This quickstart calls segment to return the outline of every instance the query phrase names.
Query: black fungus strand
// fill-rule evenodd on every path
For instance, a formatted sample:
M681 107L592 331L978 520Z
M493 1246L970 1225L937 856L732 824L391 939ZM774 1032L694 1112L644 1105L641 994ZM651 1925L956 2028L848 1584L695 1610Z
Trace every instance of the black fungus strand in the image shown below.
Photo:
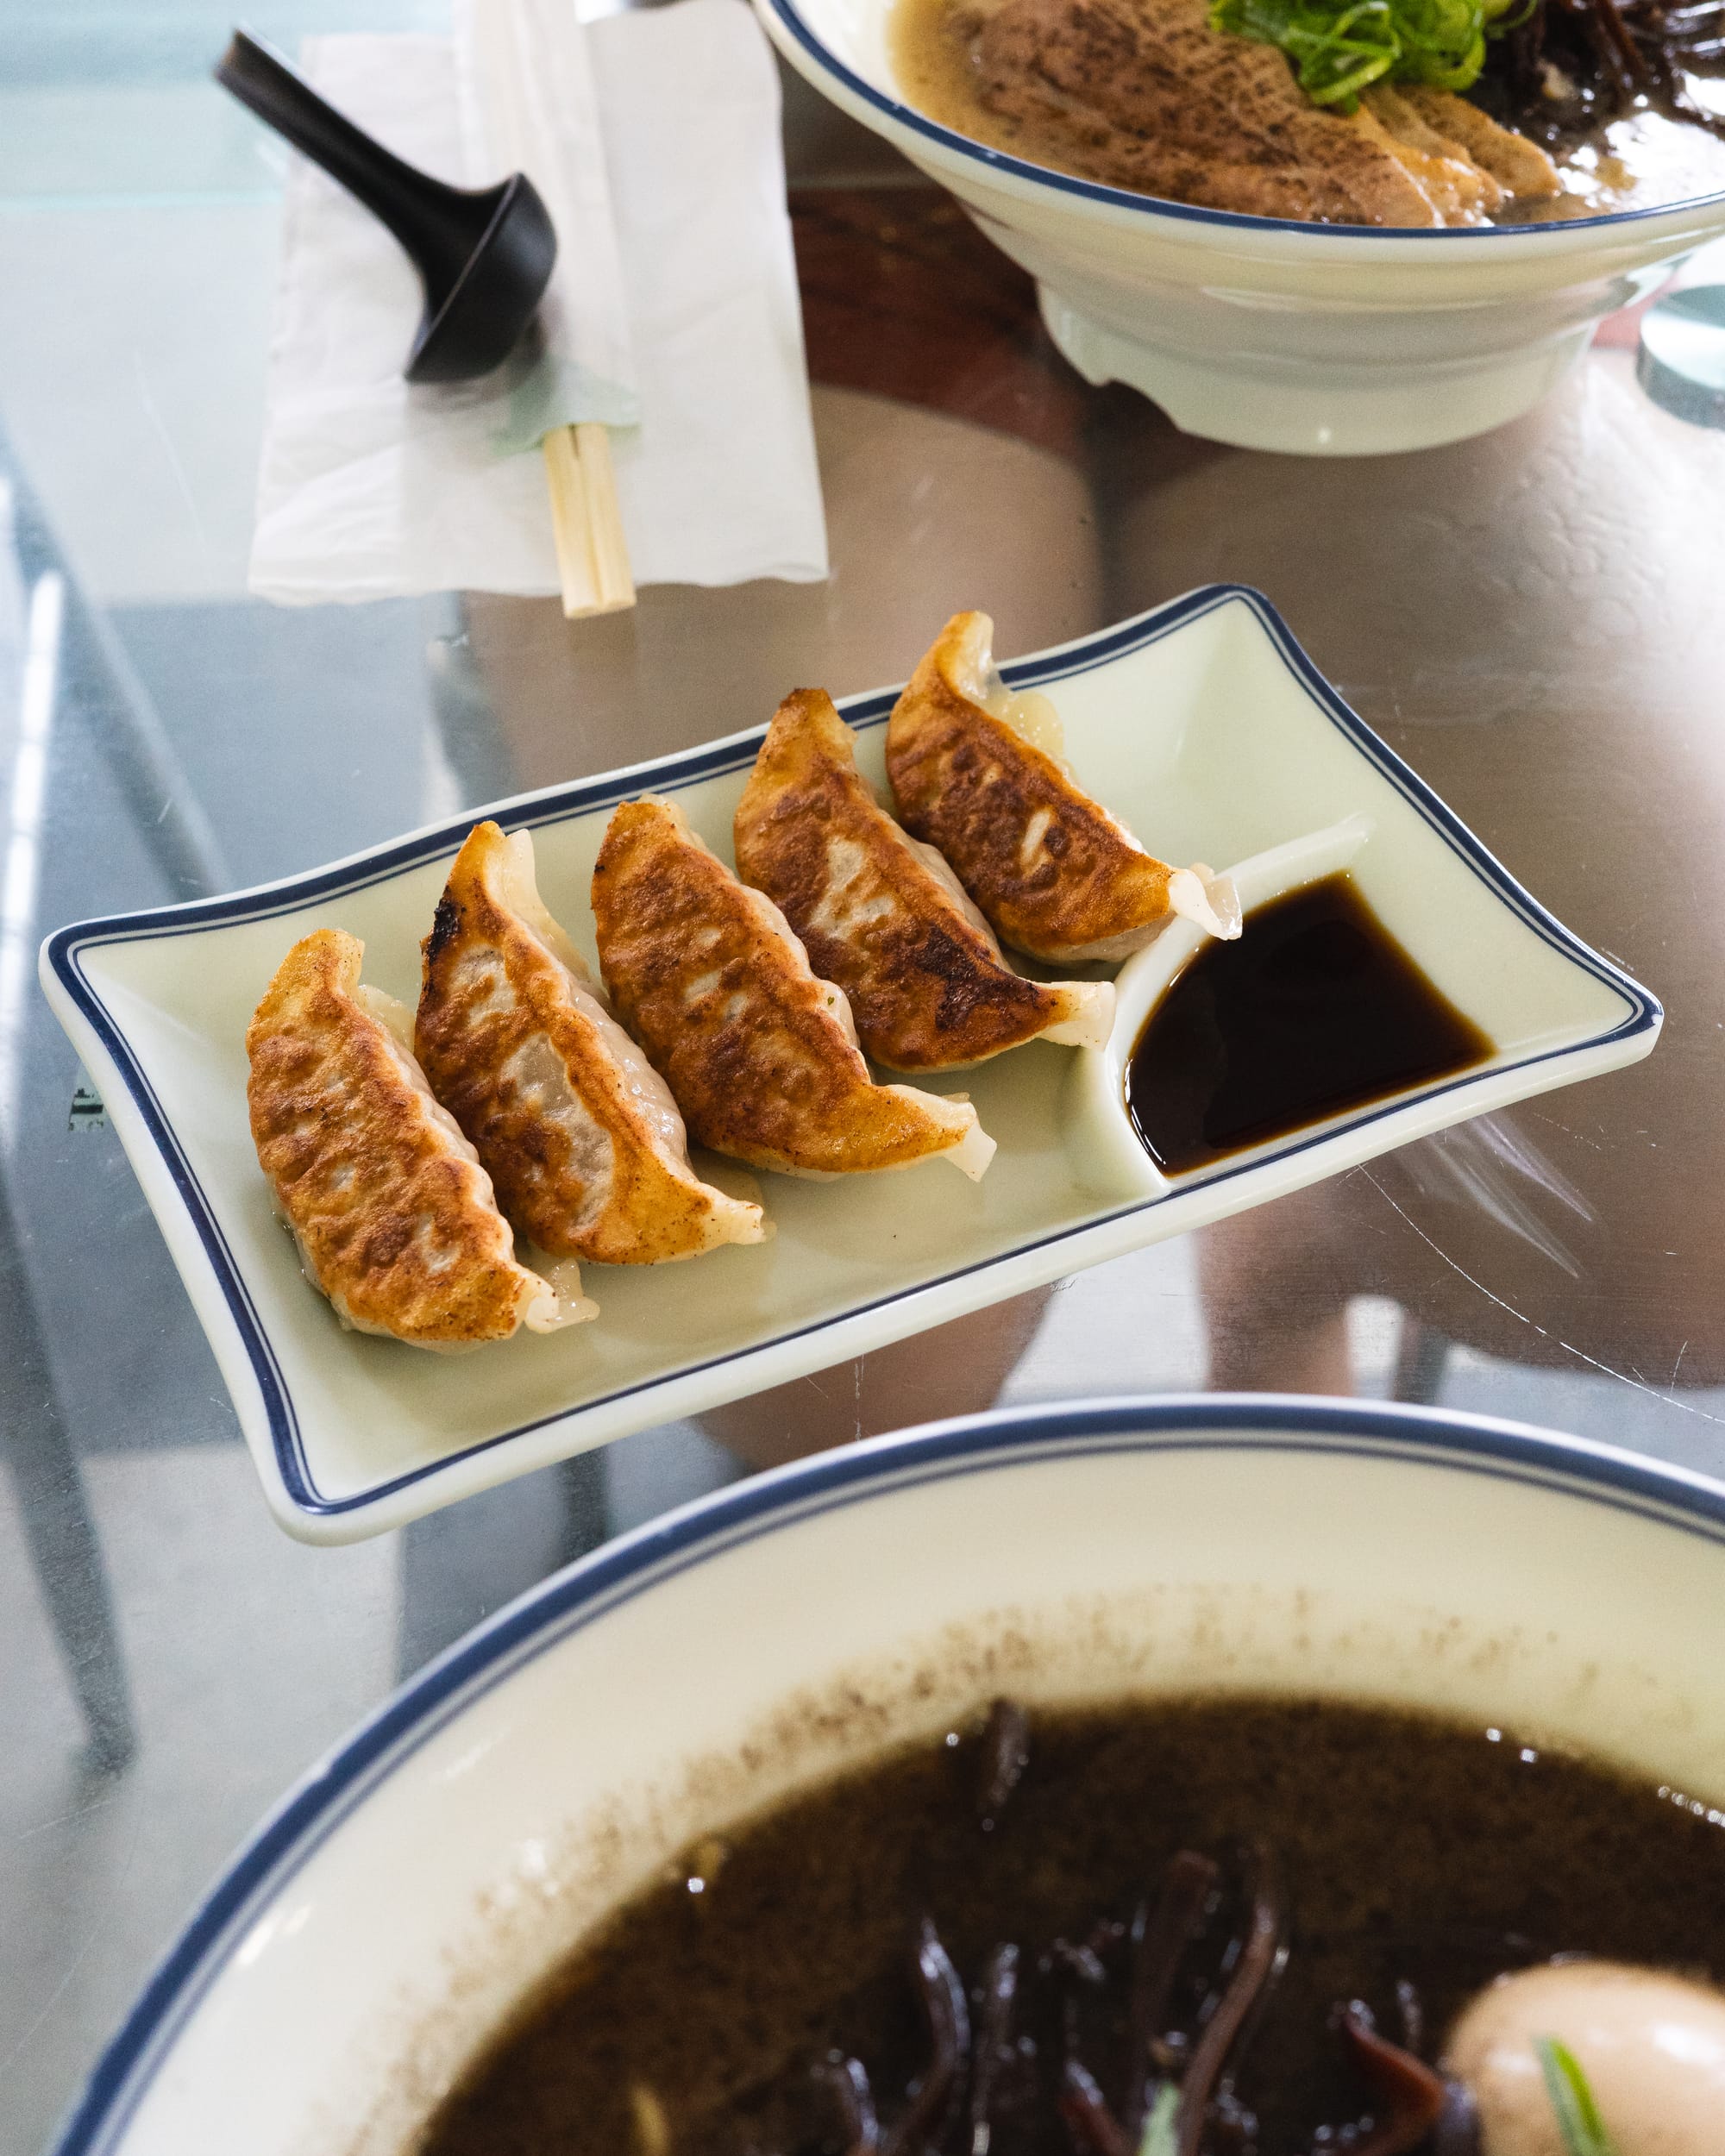
M1445 2081L1443 2104L1432 2131L1430 2156L1482 2156L1482 2130L1478 2110L1471 2091L1462 2083L1451 2078Z
M1449 2084L1410 2052L1391 2043L1377 2031L1371 2013L1357 1999L1339 2006L1333 2020L1356 2067L1370 2090L1372 2108L1370 2121L1331 2131L1327 2140L1347 2148L1351 2156L1408 2156L1424 2145L1442 2115Z
M910 2090L906 2109L880 2144L885 2156L921 2156L927 2145L939 2141L969 2059L970 2042L969 2016L964 1988L930 1919L922 1920L913 1950L913 1978L930 2043L930 2063Z
M813 2071L815 2080L838 2120L846 2156L874 2156L881 2146L880 2130L869 2078L860 2059L837 2053L818 2063Z
M1089 1989L1101 1990L1107 1984L1107 1971L1098 1952L1088 1944L1076 1944L1064 1939L1057 1939L1050 1948L1047 1959L1051 1966L1063 1969L1076 1981Z
M1253 2156L1257 2148L1258 2121L1255 2114L1239 2101L1232 2090L1224 2084L1214 2099L1206 2128L1205 2156Z
M1424 2004L1418 1989L1411 1980L1404 1977L1396 1982L1395 1991L1402 2048L1417 2058L1426 2057Z
M1150 2081L1164 2061L1154 2049L1163 2040L1176 1980L1184 1954L1201 1923L1219 1873L1214 1862L1188 1849L1178 1852L1170 1862L1156 1902L1140 1902L1131 1928L1131 1975L1127 2016L1126 2086L1120 2116L1129 2140L1136 2147L1146 2113Z
M1002 2071L1012 2061L1012 2026L1019 1976L1019 1948L1009 1943L996 1946L986 1966L978 1996L969 2109L969 2156L988 2156L993 2136L997 2095Z
M1252 1850L1248 1918L1244 1935L1230 1948L1231 1971L1225 1989L1198 2040L1182 2083L1176 2125L1177 2156L1199 2156L1210 2102L1236 2040L1282 1960L1283 1911L1267 1852L1260 1847Z
M1696 0L1670 8L1655 0L1538 0L1527 19L1493 41L1492 54L1475 91L1476 100L1505 122L1556 151L1572 145L1595 128L1628 114L1645 97L1672 116L1725 135L1725 117L1695 103L1682 81L1685 68L1710 66L1725 55L1725 7L1717 0ZM1554 98L1546 72L1549 64L1573 86L1571 96Z
M1113 2115L1094 2078L1076 2059L1068 2055L1063 2069L1060 2111L1077 2156L1135 2156L1135 2146Z
M1029 1722L1024 1709L1009 1699L999 1698L991 1704L982 1735L975 1799L976 1816L984 1832L992 1832L1028 1764L1030 1754Z

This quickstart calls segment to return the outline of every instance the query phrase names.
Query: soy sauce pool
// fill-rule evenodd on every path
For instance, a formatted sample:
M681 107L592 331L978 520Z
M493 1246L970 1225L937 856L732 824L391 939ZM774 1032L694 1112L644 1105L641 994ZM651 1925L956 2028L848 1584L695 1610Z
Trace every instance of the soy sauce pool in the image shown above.
M1473 1068L1496 1052L1491 1040L1440 992L1382 923L1345 871L1253 909L1237 941L1209 943L1178 976L1145 1022L1128 1062L1125 1099L1135 1131L1157 1165L1170 1175L1205 1167L1246 1147L1289 1134L1330 1116Z
M950 2156L975 2148L976 2064L988 2045L988 1983L1003 1946L1017 1948L1011 2013L992 2030L1012 2071L983 2097L988 2156L1074 2156L1058 2100L1069 2046L1118 2107L1133 1990L1134 1928L1186 1852L1215 1865L1215 1894L1153 2019L1166 2064L1180 2072L1239 1933L1243 1850L1262 1851L1287 1956L1229 2067L1239 2103L1258 2122L1244 2142L1216 2122L1202 2156L1300 2156L1349 2144L1320 2135L1371 2107L1330 2020L1337 2001L1363 2000L1393 2040L1403 2040L1409 1992L1433 2059L1457 2010L1496 1975L1561 1954L1588 1953L1718 1977L1725 1943L1725 1828L1663 1792L1517 1736L1347 1702L1218 1696L1138 1701L1026 1716L1021 1778L984 1814L997 1708L812 1790L685 1855L574 1954L449 2096L420 2147L426 2156L835 2156L854 2147L819 2076L833 2051L864 2072L888 2147L932 2050L911 1971L911 1944L932 1926L969 2004L947 2115L912 2147Z

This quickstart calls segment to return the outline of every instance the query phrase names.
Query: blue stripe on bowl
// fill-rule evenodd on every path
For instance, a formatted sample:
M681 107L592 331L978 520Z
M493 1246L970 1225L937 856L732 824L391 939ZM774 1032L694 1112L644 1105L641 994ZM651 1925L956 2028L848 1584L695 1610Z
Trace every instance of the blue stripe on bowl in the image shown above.
M964 1476L1101 1453L1265 1450L1433 1466L1553 1492L1725 1546L1725 1488L1709 1479L1590 1442L1509 1422L1416 1407L1272 1396L1220 1395L1100 1401L994 1413L949 1421L814 1457L713 1495L618 1539L549 1579L469 1634L399 1690L283 1798L198 1907L98 2061L57 2143L53 2156L110 2156L185 2024L258 1916L376 1788L467 1708L563 1639L664 1582L751 1540L877 1496Z
M1327 239L1452 243L1521 238L1543 244L1568 234L1666 216L1676 218L1709 205L1725 204L1725 191L1716 190L1675 202L1584 217L1520 225L1430 229L1329 224L1263 216L1187 204L1107 185L1025 160L946 127L869 82L827 47L791 0L756 0L820 69L883 116L949 152L988 168L1063 194L1097 202L1140 216L1208 224L1233 229L1320 235Z
M259 890L67 925L47 941L52 971L110 1056L173 1181L247 1353L261 1401L279 1474L291 1502L309 1517L332 1517L361 1510L462 1463L562 1420L569 1409L532 1420L347 1497L318 1489L290 1389L238 1264L155 1089L82 966L83 954L111 943L174 936L279 915L369 887L455 853L475 822L490 814L507 829L536 829L613 805L647 789L669 793L752 764L765 726L660 761L476 810L381 849ZM1508 873L1451 810L1340 697L1303 651L1271 603L1248 586L1212 585L1093 636L1001 668L1013 687L1046 687L1133 653L1229 605L1251 611L1309 699L1509 909L1546 944L1622 997L1625 1013L1620 1023L1585 1040L1427 1087L1208 1170L1178 1178L1170 1194L1100 1211L1079 1225L1032 1238L982 1261L850 1307L839 1316L788 1329L745 1351L753 1356L817 1334L857 1316L1046 1249L1189 1191L1251 1173L1270 1158L1295 1157L1433 1099L1465 1094L1508 1070L1534 1069L1652 1030L1663 1020L1658 1000L1566 929ZM574 1413L586 1413L733 1359L723 1355L687 1363L583 1403ZM886 690L842 700L840 709L859 730L884 724L897 693Z

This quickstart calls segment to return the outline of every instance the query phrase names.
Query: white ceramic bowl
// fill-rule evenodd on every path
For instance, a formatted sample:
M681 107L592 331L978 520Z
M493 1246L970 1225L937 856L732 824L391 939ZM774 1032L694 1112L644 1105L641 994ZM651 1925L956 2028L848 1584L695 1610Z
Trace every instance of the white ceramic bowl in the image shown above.
M104 2057L60 2144L60 2156L377 2156L403 2150L448 2080L525 1988L608 1909L695 1836L1008 1689L1032 1702L1192 1689L1337 1695L1432 1708L1613 1758L1699 1802L1725 1797L1725 1489L1603 1447L1470 1418L1320 1401L1218 1397L1090 1403L969 1420L823 1456L701 1502L606 1549L537 1589L430 1667L296 1789L215 1889Z
M1482 433L1532 407L1581 357L1600 318L1652 290L1673 260L1725 231L1725 192L1663 208L1521 228L1409 232L1310 225L1173 204L1060 173L975 142L924 116L897 94L885 35L892 0L755 0L778 49L816 88L952 191L987 235L1038 279L1044 316L1056 342L1089 381L1122 380L1152 398L1185 431L1245 447L1346 455L1412 449Z

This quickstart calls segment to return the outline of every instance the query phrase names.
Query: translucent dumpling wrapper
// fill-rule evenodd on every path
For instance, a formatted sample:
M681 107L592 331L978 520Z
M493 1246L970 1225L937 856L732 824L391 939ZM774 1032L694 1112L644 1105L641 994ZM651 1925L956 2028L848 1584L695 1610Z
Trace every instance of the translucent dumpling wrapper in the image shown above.
M294 945L262 998L247 1034L250 1121L260 1164L295 1236L306 1272L348 1327L447 1351L509 1338L520 1328L548 1332L596 1316L596 1306L580 1294L578 1269L558 1265L555 1283L517 1261L513 1236L474 1148L433 1094L411 1047L411 1017L402 1004L360 981L364 946L341 931L319 931Z
M1240 933L1240 906L1232 881L1205 867L1176 868L1152 856L1122 824L1081 788L1065 761L1059 717L1045 696L1009 692L991 662L992 622L982 613L953 616L901 693L889 720L885 755L899 813L907 830L940 851L1003 942L1050 963L1117 962L1149 942L1172 917L1184 916L1216 937L1231 938Z
M880 805L856 763L855 737L824 692L803 690L788 696L775 715L734 818L735 853L741 877L774 899L805 944L814 971L844 989L862 1049L878 1062L903 1071L934 1070L980 1061L1039 1037L1063 1044L1098 1047L1107 1041L1113 1018L1113 987L1104 982L1044 983L1029 981L1007 966L994 933L937 850L911 837Z
M815 975L806 953L781 911L767 896L742 884L694 832L677 804L651 797L620 805L609 823L593 878L593 897L602 976L619 1012L667 1080L692 1132L702 1144L756 1166L798 1174L842 1174L907 1167L924 1158L946 1157L973 1180L981 1176L994 1150L969 1102L871 1081L843 989Z
M684 1123L666 1082L617 1020L566 932L544 906L537 890L531 837L486 821L474 829L454 864L423 952L423 981L414 1044L434 1089L474 1145L508 1217L535 1245L552 1254L611 1263L651 1263L695 1257L725 1243L759 1243L768 1232L760 1205L733 1198L702 1181L690 1165Z

